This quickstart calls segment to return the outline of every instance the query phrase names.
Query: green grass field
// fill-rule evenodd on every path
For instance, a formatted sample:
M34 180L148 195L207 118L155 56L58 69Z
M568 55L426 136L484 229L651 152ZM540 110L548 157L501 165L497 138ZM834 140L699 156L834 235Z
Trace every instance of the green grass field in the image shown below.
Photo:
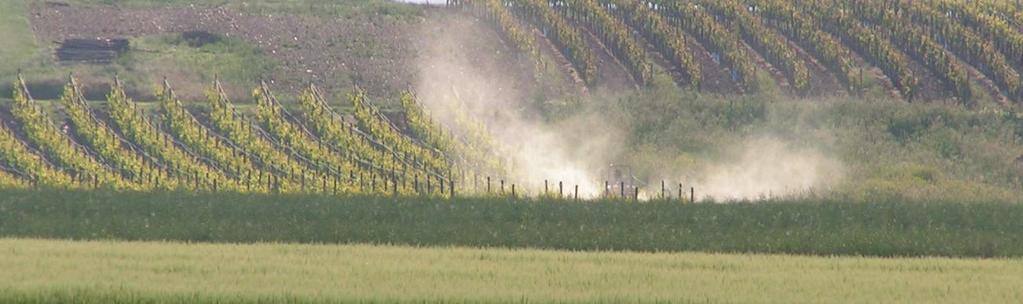
M0 237L24 237L248 243L253 242L394 244L420 246L453 246L576 250L657 251L692 251L734 253L776 253L826 255L1002 257L1023 257L1023 205L1000 203L959 203L882 201L867 203L852 203L832 200L719 204L640 203L607 201L581 202L549 200L392 198L388 197L332 197L312 195L260 195L221 193L123 193L109 192L0 190Z
M1015 302L1023 297L1023 259L976 260L972 259L919 258L894 259L851 257L822 257L680 253L622 253L453 248L419 248L394 246L259 244L244 245L90 241L86 242L26 239L0 239L0 303L76 302L95 303L392 302L586 302L761 303L887 302L970 303Z
M36 43L27 18L25 1L15 0L0 0L0 21L0 41L4 41L0 45L0 75L1 79L13 79L6 75L15 72L36 54Z

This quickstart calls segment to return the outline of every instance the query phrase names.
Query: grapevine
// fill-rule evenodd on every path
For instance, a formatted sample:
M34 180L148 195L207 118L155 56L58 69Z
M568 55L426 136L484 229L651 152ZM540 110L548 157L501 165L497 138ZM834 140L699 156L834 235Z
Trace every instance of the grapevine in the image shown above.
M71 186L71 177L64 173L56 169L42 157L34 153L22 142L0 120L0 164L6 164L11 166L18 171L24 172L35 182L39 184L54 187L62 186L66 187Z
M947 88L960 98L964 100L969 100L972 94L965 69L959 61L945 52L941 46L929 37L920 29L897 16L894 10L881 6L860 3L852 8L857 15L873 24L883 24L887 26L874 26L875 32L885 34L895 44L901 46L903 50L912 55L933 71L936 76L940 78Z
M60 101L63 106L72 126L72 132L96 151L97 155L109 161L111 165L121 170L122 175L140 185L145 189L159 188L170 189L177 185L166 173L164 168L157 164L148 162L143 155L130 146L116 134L103 122L96 118L84 99L76 79L72 77L66 86Z
M595 0L567 0L568 11L574 12L571 16L588 24L595 34L611 51L616 57L620 59L634 80L641 85L647 84L652 77L653 71L647 59L645 50L633 36L630 29L621 21L615 18Z
M597 70L595 56L580 31L559 15L549 5L547 0L519 0L514 3L519 4L522 12L541 26L545 34L565 55L572 64L581 79L588 85L595 84Z
M238 190L236 180L227 177L222 171L202 162L193 155L179 147L171 141L169 135L156 128L145 115L136 109L133 102L126 95L120 81L116 81L108 97L108 110L113 125L117 127L125 137L137 145L142 150L161 160L168 168L171 174L178 179L193 179L193 189L198 181L204 181L203 186L207 188L232 189Z
M11 111L15 121L26 136L26 140L39 149L41 153L57 167L73 173L81 180L88 180L95 188L100 186L121 189L137 188L137 185L123 178L119 173L103 164L90 154L85 147L79 145L72 140L68 134L59 130L45 112L40 109L29 93L24 80L19 76L15 84L14 99ZM65 95L73 93L65 90Z
M654 44L659 52L665 56L673 65L677 66L682 78L681 82L694 89L699 89L701 78L701 66L693 57L689 50L687 39L684 33L672 27L659 15L641 2L628 0L611 0L607 4L614 6L620 14L624 16L625 22L639 31L641 35Z
M780 0L753 0L748 3L754 8L753 12L761 15L773 26L805 50L809 52L834 74L838 80L846 86L852 92L861 85L852 80L851 75L853 68L850 51L833 36L823 30L813 21L794 8L791 2Z
M736 23L739 31L745 41L768 60L774 66L781 70L797 92L806 92L809 88L809 72L805 64L788 44L785 38L767 27L758 16L754 15L737 0L701 0L703 4L725 18Z
M161 115L169 133L183 145L189 147L197 154L209 159L211 163L215 163L236 175L239 182L237 186L251 192L270 192L272 187L267 185L271 182L263 182L271 180L271 173L255 165L252 160L253 156L247 154L223 138L219 137L198 121L181 103L175 96L169 85L165 82L161 91L157 94L160 104Z
M694 4L669 2L665 4L662 11L669 22L680 26L697 39L710 51L716 54L720 54L722 63L732 70L732 79L747 91L756 91L758 86L756 80L754 65L734 32L730 31L717 21L702 8Z
M889 41L875 34L858 21L855 15L847 10L840 9L828 3L806 2L808 5L800 7L805 15L810 16L815 23L820 25L827 31L838 37L858 53L874 65L880 68L883 72L906 99L913 100L918 86L918 80L910 68L907 56L894 47Z

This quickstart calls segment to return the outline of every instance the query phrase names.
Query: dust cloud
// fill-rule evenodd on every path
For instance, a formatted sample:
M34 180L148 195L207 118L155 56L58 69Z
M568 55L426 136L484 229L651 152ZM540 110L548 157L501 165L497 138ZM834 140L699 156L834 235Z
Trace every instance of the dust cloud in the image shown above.
M423 28L419 49L416 94L437 120L457 134L469 130L458 130L459 124L453 122L461 113L485 124L498 144L496 148L507 164L508 176L502 177L509 184L517 184L519 191L534 195L543 194L544 180L548 181L550 193L557 193L559 181L564 185L564 195L573 194L578 184L580 197L593 197L602 192L602 186L594 182L600 178L593 175L593 167L598 167L613 150L610 146L611 138L620 133L614 127L600 124L599 120L579 118L556 124L544 123L527 101L534 87L532 59L518 54L508 46L493 44L496 34L482 21L448 15L430 20Z
M496 35L485 22L457 14L446 14L427 19L418 42L417 74L414 86L417 96L437 121L456 134L465 132L456 121L460 115L466 115L485 124L498 144L497 150L507 163L508 176L502 177L509 184L517 184L519 191L528 195L543 194L545 180L549 183L550 194L558 194L558 182L563 182L566 197L574 194L574 187L578 185L580 198L593 198L602 195L608 166L625 151L623 137L627 132L598 113L574 116L559 122L545 122L530 101L535 84L528 56L518 55L507 46L494 43ZM699 172L689 172L687 177L674 177L671 185L683 180L696 187L698 197L711 197L719 200L744 199L795 194L826 186L820 182L840 172L841 166L816 151L792 149L779 140L764 138L750 141L737 159L704 165ZM636 172L636 176L669 176L655 172ZM646 184L659 186L660 180L650 180Z
M843 167L840 163L818 151L809 148L797 149L782 141L771 137L762 137L748 141L741 149L741 155L736 159L708 166L693 182L693 186L697 188L701 197L709 197L719 201L774 198L781 197L797 197L826 190L837 183L843 175Z

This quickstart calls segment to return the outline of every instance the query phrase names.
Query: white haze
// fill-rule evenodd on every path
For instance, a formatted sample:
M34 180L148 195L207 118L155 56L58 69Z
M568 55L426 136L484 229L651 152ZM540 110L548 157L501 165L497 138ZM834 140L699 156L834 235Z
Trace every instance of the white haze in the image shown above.
M432 18L420 36L416 92L434 117L448 126L453 126L453 107L460 106L475 119L484 122L500 143L502 156L508 158L512 171L507 179L507 184L516 183L520 192L525 190L534 195L543 191L544 181L549 180L551 192L557 193L559 181L564 183L566 196L578 185L580 197L597 197L603 192L604 171L622 149L624 132L600 116L577 117L554 125L531 118L528 98L531 84L522 82L496 60L501 49L480 38L481 24L447 15L443 18ZM751 141L745 146L741 157L705 167L699 172L685 172L688 177L661 175L651 172L650 176L669 176L669 186L683 180L696 187L698 196L722 200L764 197L770 195L790 195L826 186L836 176L840 176L840 165L813 150L794 150L779 140L764 138ZM659 187L660 180L653 180L648 183ZM678 172L668 168L661 168L666 172Z
M699 195L721 200L733 200L800 195L815 191L821 191L835 184L843 175L843 168L841 164L812 149L795 149L781 140L769 137L763 137L749 141L742 148L741 156L736 159L708 167L694 182L694 186L700 191Z

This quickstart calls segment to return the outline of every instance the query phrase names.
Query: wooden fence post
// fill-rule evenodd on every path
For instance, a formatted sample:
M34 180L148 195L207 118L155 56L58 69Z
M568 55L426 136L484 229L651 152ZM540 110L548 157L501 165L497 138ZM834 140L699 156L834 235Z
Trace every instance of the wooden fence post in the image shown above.
M681 203L685 203L684 196L684 190L683 185L684 184L680 183L678 185L678 198Z

